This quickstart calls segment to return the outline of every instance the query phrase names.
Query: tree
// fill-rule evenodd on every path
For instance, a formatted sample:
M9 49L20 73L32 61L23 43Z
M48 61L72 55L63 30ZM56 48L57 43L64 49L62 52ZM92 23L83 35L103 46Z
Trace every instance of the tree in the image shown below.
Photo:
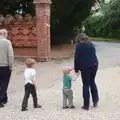
M103 4L105 3L105 0L100 0L100 3Z
M7 14L13 14L13 15L19 10L20 10L24 13L22 14L26 13L29 13L33 15L35 15L35 11L33 3L33 0L1 0L0 3L0 14L6 15Z
M59 43L63 43L69 39L73 36L73 30L76 26L80 25L80 23L89 15L92 6L95 1L96 0L52 0L51 11L51 31L52 43L54 44ZM23 14L25 13L29 13L33 15L35 15L35 11L33 3L33 0L1 0L0 3L0 13L4 15L10 13L10 14L14 14L18 11L16 10L21 10Z
M93 16L89 17L86 21L86 25L88 29L89 28L89 30L87 30L87 32L90 36L101 37L101 36L105 37L116 38L120 38L120 16L119 18L120 14L120 0L112 0L108 3L104 3L104 5L102 7L103 14L98 16L94 16L93 18Z
M89 14L91 10L91 8L93 4L94 0L52 0L53 4L52 5L51 20L51 24L52 28L51 26L52 43L62 43L66 41L72 37L73 35L73 29L81 24L82 21L85 20L86 17L90 15Z
M106 34L111 37L115 37L120 38L120 16L119 18L120 14L120 0L113 0L115 1L111 1L110 4L109 12L106 12L104 16L104 24L105 22L104 26L105 30L104 28L104 34Z

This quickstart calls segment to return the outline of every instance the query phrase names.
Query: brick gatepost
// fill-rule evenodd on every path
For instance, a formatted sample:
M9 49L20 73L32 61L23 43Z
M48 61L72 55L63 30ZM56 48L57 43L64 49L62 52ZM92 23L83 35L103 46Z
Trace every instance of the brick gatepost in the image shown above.
M50 12L51 0L34 0L35 7L36 13L36 28L37 44L37 58L44 61L48 60L50 51L51 51L50 40Z

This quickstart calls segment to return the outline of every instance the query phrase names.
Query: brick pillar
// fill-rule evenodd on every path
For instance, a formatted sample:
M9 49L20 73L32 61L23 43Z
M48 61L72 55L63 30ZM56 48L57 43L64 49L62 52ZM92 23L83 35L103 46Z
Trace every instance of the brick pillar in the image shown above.
M35 7L36 13L36 27L37 43L37 58L43 61L44 61L48 60L51 47L50 46L50 10L51 0L34 0Z

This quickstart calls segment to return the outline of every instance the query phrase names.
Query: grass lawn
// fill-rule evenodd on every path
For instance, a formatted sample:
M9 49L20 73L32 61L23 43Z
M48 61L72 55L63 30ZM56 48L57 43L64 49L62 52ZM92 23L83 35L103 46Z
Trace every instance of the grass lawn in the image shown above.
M112 42L120 42L120 40L118 39L111 38L107 38L95 37L90 37L90 40L95 41L99 41Z

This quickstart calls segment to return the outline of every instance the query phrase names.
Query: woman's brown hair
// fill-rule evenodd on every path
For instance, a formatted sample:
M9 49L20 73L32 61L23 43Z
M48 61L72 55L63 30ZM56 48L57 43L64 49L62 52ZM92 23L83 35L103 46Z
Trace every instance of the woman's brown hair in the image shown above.
M81 33L77 35L76 39L76 43L86 43L86 44L90 43L89 37L84 33Z

